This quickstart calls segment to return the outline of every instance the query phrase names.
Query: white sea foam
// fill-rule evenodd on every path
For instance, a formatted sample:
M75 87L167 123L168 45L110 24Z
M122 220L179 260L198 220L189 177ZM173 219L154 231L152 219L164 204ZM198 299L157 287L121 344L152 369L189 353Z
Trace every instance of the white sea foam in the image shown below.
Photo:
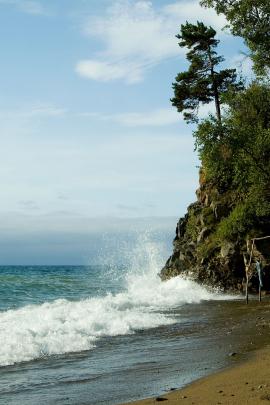
M16 310L10 310L0 313L0 366L10 365L20 362L33 360L47 355L68 353L94 349L96 340L103 336L111 336L131 334L138 330L171 324L175 322L174 316L163 312L187 303L198 303L202 300L220 299L220 295L211 293L201 286L192 281L177 277L162 283L157 275L160 265L156 260L157 256L157 248L155 244L144 242L134 253L135 260L126 279L126 285L122 292L114 295L110 294L104 297L91 298L77 302L68 301L63 299L40 305L27 306ZM142 260L139 252L143 245L148 252Z

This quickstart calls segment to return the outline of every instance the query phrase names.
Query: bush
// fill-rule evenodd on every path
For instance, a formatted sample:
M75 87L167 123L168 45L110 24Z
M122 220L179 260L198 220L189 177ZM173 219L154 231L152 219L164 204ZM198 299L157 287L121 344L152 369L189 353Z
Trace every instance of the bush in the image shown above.
M254 224L256 221L253 210L250 208L249 204L245 203L241 203L235 207L228 217L222 220L219 225L217 229L216 235L219 240L235 240L236 237L245 235Z

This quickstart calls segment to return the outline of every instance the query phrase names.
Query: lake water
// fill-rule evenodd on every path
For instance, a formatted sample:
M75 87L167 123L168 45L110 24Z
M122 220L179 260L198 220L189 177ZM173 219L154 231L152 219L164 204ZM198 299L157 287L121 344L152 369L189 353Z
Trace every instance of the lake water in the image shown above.
M161 246L155 242L144 240L129 251L130 260L127 265L73 266L0 266L0 404L118 404L136 399L159 394L172 388L181 386L226 364L229 345L224 340L226 321L232 308L233 298L209 291L191 281L178 277L162 283L158 276L163 260Z

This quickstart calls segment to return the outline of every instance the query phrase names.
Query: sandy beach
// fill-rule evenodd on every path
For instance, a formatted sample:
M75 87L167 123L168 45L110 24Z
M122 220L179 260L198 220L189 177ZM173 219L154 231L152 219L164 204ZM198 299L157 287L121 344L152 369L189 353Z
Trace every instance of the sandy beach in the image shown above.
M265 304L262 308L257 307L257 314L256 321L253 325L253 332L250 336L256 343L256 349L246 354L245 361L240 355L244 353L230 353L229 355L234 359L231 366L225 369L198 380L181 389L176 389L172 388L170 392L153 398L133 402L132 405L151 405L162 402L171 405L177 404L198 405L238 404L251 404L253 405L270 402L270 346L265 346L268 340L270 341L270 318L269 314L270 304ZM247 310L247 322L250 322L250 312Z
M258 351L252 359L242 364L202 379L191 384L183 389L174 391L165 395L155 398L134 402L133 405L152 405L161 402L166 402L166 404L208 405L225 404L250 404L254 405L270 401L270 346L269 348Z

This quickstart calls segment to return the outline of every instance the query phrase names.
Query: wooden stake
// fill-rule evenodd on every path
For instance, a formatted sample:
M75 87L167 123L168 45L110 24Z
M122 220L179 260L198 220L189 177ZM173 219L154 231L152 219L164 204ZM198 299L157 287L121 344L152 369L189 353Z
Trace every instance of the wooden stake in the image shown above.
M249 300L248 292L249 276L252 278L252 259L255 245L255 241L265 240L266 239L270 239L270 236L264 236L266 237L255 238L246 241L247 245L247 253L248 251L250 255L249 259L249 263L247 260L245 255L243 255L244 257L245 266L246 274L246 304L248 304ZM261 290L261 285L259 282L259 299L260 303L262 301ZM252 242L251 249L250 251L250 242Z
M249 262L247 266L246 267L246 304L248 304L249 300L248 292L249 276L250 271L251 267L253 253L255 242L255 241L253 238L252 246L250 254ZM247 247L248 245L248 240L247 242Z
M246 302L247 306L249 302L248 290L248 286L249 280L248 281L248 276L246 273Z

